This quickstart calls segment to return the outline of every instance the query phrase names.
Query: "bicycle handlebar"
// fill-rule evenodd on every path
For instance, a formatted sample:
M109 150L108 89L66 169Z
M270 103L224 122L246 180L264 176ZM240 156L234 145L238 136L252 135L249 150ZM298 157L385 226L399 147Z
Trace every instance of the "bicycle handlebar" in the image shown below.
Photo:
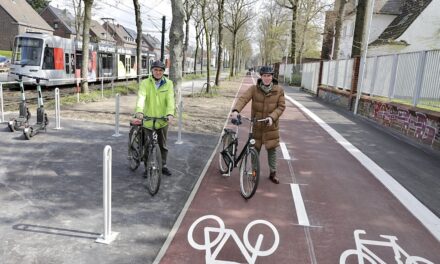
M152 120L155 121L159 120L168 121L168 117L152 117L144 116L143 119L144 121L148 121Z
M232 122L233 124L238 126L242 124L241 119L243 118L253 123L256 122L267 122L267 120L265 118L263 119L250 118L243 115L238 114L237 117L237 119L232 119Z

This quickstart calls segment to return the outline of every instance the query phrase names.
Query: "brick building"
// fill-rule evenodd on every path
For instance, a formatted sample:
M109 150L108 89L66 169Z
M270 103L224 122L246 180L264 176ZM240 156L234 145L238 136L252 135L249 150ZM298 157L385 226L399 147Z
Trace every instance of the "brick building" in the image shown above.
M29 32L40 32L49 34L53 34L53 28L47 23L41 17L25 0L0 0L0 50L12 50L14 38L17 35Z

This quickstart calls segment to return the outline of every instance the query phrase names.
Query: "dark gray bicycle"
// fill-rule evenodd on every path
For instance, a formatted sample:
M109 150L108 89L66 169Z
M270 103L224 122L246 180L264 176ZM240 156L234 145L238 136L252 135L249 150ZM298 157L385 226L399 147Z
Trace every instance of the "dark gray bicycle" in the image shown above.
M145 167L147 184L147 188L150 194L154 195L158 192L162 175L162 163L161 154L157 138L156 121L161 120L167 121L167 117L144 117L142 120L134 119L130 122L130 127L128 147L128 154L129 166L132 171L135 171L143 160ZM143 123L150 120L153 120L153 126L148 136L147 148L147 153L145 153L144 146L145 130L143 129Z
M254 146L255 142L253 138L253 123L265 121L264 119L260 120L256 120L255 118L248 118L238 114L237 119L230 120L236 127L235 132L233 129L225 128L221 141L221 149L219 157L219 169L223 176L229 176L233 168L240 164L239 175L240 173L240 191L242 196L246 199L251 198L255 193L258 186L260 173L259 156L258 152ZM247 140L239 155L238 153L238 129L242 122L242 117L250 122L249 135Z

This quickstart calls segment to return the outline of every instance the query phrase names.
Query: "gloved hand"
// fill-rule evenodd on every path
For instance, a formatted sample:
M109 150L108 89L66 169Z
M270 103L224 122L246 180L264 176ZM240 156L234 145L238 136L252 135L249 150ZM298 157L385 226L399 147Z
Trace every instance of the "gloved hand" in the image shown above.
M135 115L135 118L138 119L143 119L144 115L143 113L139 112L138 111Z
M273 122L272 118L270 117L266 117L268 118L265 118L266 125L268 126L272 126Z
M237 118L239 114L239 112L237 111L233 111L230 116L231 116L232 119L237 119Z

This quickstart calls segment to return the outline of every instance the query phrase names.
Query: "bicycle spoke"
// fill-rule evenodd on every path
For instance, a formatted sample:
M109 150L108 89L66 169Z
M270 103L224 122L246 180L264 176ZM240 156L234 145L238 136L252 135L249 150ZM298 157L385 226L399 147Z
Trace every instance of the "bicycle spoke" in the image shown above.
M244 156L240 166L240 183L241 193L244 198L247 199L251 198L255 193L258 185L259 179L259 166L258 153L255 149L251 148Z
M161 154L159 148L157 144L155 144L150 150L148 155L147 164L147 187L151 195L155 195L158 192L160 184L162 173Z

